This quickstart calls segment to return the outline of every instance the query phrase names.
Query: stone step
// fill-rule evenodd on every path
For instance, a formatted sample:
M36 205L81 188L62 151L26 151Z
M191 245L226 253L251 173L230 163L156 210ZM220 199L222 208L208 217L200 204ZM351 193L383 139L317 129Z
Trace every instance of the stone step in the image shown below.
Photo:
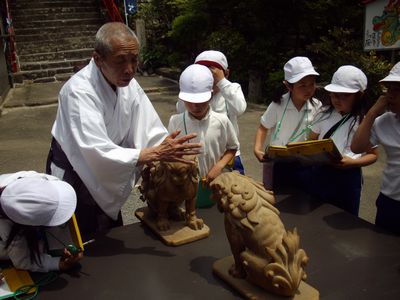
M17 45L17 52L20 69L17 73L13 74L14 82L19 84L68 80L75 70L84 66L90 61L93 52L94 40L97 31L104 22L100 8L101 0L12 0L10 5Z
M41 70L21 71L18 72L13 74L14 82L18 83L27 82L25 81L33 82L37 82L39 81L34 81L39 79L55 77L56 75L73 73L73 67L65 67L63 68L57 68Z
M98 12L99 10L98 6L93 4L92 6L90 3L86 6L72 7L62 7L64 6L57 7L53 7L29 8L19 9L11 11L12 18L15 19L21 17L35 15L48 15L61 14L66 13L64 14L78 13L95 11Z
M59 27L49 27L45 29L47 35L48 33L53 34L57 33L59 34L70 33L74 33L78 34L82 31L93 31L97 32L101 25L101 21L98 21L98 24L88 24L75 25ZM38 34L44 31L44 29L42 28L15 28L14 31L16 36L21 35L25 35Z
M98 17L97 18L79 19L71 19L49 20L42 20L32 19L34 20L18 23L14 23L14 30L23 29L32 29L34 28L45 31L49 28L61 28L73 26L79 26L83 24L86 25L98 25L102 24L102 20Z
M40 33L24 35L18 35L16 36L16 40L17 44L32 42L49 41L56 41L60 39L60 33L56 33L40 32ZM72 32L66 32L62 34L62 38L83 37L91 37L94 39L97 30L84 30L86 31Z
M91 56L93 52L93 48L86 48L84 49L78 49L68 50L57 52L48 52L32 54L20 55L19 58L20 63L28 62L51 61L56 61L74 59L82 59L86 58L91 57Z
M20 67L22 71L26 71L41 70L46 69L65 68L67 67L80 68L85 65L88 64L91 58L89 57L90 58L76 59L67 60L53 61L48 61L28 62L22 63L21 62Z
M60 52L66 50L88 48L94 48L94 37L86 37L84 38L69 38L61 39L57 41L52 41L21 43L22 44L17 43L17 50L18 56L23 56L23 55L40 53L47 52Z
M95 19L93 18L100 19L100 13L98 9L87 11L70 12L68 13L64 12L54 13L36 13L26 14L18 16L13 16L13 21L15 26L22 27L21 24L28 23L32 20L48 20L48 21L52 20L75 19Z
M62 1L55 0L39 1L41 0L31 1L28 0L26 1L17 0L10 3L10 6L11 12L15 10L26 9L36 8L59 7L87 7L88 5L92 5L97 6L97 1L95 0L74 0L76 1L60 0Z

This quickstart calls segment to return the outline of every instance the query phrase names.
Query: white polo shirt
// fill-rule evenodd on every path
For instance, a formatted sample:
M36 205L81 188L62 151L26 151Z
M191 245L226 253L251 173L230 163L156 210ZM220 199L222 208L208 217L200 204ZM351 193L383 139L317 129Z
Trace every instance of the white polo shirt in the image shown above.
M171 116L168 127L168 131L172 132L176 130L181 130L180 136L191 133L197 133L197 137L190 141L192 142L202 144L202 153L198 155L200 176L205 177L213 166L219 161L226 150L237 150L239 147L239 142L232 124L229 120L226 115L214 112L210 109L207 115L201 120L194 118L187 112Z
M387 157L387 164L384 170L381 188L381 192L388 197L400 201L400 118L391 112L387 112L375 120L371 133L370 142L372 145L380 144L384 147Z
M232 82L225 78L216 83L220 91L214 94L210 102L210 107L214 112L221 113L227 115L233 126L235 130L237 136L239 137L238 117L242 115L245 111L247 107L247 103L242 90L240 84ZM186 109L183 100L179 100L176 104L176 108L178 113L183 113ZM240 151L238 148L236 155L240 155Z
M356 154L352 152L350 148L353 137L360 123L353 117L349 117L333 134L330 138L333 140L340 153L344 156L347 156L353 159L356 159L362 156L362 154ZM324 135L338 122L344 117L334 109L330 112L319 111L315 117L314 123L312 126L312 131L319 134L318 140L323 139Z
M309 130L305 129L310 125L317 111L321 106L321 102L313 97L314 105L308 99L299 112L290 99L290 95L288 92L282 96L280 103L271 102L264 114L262 116L260 122L266 128L272 131L270 144L282 146L287 144L289 142L300 141L304 141L308 139ZM281 122L280 129L278 130L278 123ZM290 140L291 137L295 137L295 139ZM279 132L275 133L276 130Z

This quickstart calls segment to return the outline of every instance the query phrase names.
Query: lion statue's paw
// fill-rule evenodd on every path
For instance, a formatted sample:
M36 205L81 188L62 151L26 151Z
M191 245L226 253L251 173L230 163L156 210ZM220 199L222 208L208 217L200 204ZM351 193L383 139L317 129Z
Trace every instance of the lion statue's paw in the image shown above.
M229 274L234 277L237 278L245 278L246 276L246 271L241 267L237 267L236 264L232 264L232 265L229 269Z
M191 218L187 220L187 226L193 230L200 230L202 229L204 225L204 221L202 219L195 217L197 216L192 216Z
M157 219L156 224L157 228L161 231L165 231L170 229L170 224L167 218L162 217Z

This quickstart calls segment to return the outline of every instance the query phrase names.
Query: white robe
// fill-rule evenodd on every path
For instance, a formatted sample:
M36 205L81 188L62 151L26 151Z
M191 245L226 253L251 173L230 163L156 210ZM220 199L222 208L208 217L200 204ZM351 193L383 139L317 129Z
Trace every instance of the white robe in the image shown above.
M136 166L141 149L155 146L161 143L168 134L159 117L148 98L134 78L127 87L119 88L115 91L110 86L92 59L88 65L70 79L62 88L59 95L59 105L56 119L52 129L52 134L65 153L69 161L88 189L94 199L104 212L112 218L116 220L120 210L130 193L135 182L139 179L141 168Z

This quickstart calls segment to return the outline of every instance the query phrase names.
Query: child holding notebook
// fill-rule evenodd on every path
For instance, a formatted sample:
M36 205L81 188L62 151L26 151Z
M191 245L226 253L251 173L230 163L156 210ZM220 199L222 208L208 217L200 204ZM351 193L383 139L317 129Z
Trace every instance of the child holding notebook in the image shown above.
M363 118L363 114L366 103L363 98L364 92L367 87L367 76L359 69L350 65L340 66L334 74L330 84L324 87L330 94L330 104L322 108L316 116L311 128L310 139L332 139L344 158L337 164L324 166L318 166L313 169L313 179L312 192L323 200L331 203L357 216L358 215L362 185L362 178L361 167L366 166L375 162L377 158L377 154L376 149L370 148L366 149L366 153L360 154L353 153L350 148L353 136L360 122Z
M302 167L296 162L279 162L275 163L268 160L265 156L265 143L268 135L272 136L269 145L283 146L291 142L304 141L308 139L309 127L317 111L321 107L321 102L313 97L316 87L316 78L319 74L315 70L310 60L306 57L294 57L287 62L284 66L284 83L288 92L278 99L273 100L261 118L259 127L256 134L254 148L254 153L257 159L263 163L263 182L266 189L270 189L285 185L289 185L296 182L302 171Z

